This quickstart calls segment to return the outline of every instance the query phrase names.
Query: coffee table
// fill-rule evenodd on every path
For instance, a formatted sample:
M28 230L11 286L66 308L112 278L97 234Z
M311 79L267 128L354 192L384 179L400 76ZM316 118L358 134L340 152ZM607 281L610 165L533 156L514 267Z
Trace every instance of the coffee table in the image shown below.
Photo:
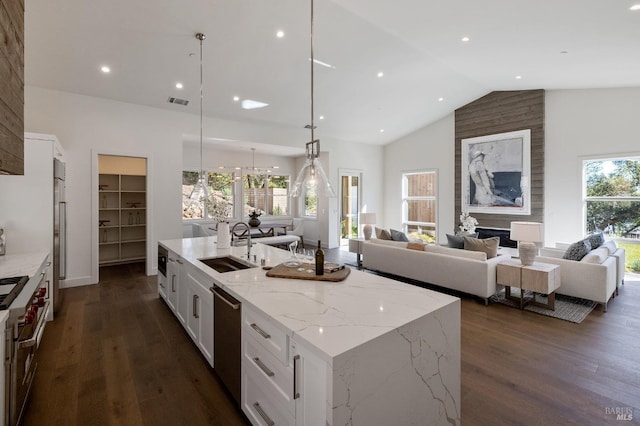
M525 266L519 260L513 259L508 259L497 265L497 284L505 285L505 298L520 302L520 308L523 309L528 304L552 310L555 310L555 291L561 286L560 266L535 261L533 265ZM536 293L548 295L548 300L546 304L536 300ZM520 290L520 298L511 296L511 287L518 287ZM524 297L524 290L529 290L533 292L533 297L527 300Z

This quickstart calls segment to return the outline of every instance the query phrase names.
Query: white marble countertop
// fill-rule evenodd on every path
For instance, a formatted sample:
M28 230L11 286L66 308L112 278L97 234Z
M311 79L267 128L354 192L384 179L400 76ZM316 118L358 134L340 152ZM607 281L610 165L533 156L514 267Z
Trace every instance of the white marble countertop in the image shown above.
M25 275L31 277L35 275L48 255L48 252L33 252L35 253L13 254L9 254L4 256L0 256L0 278L16 277Z
M162 245L174 252L203 272L241 301L251 305L281 324L299 338L318 349L327 362L332 363L333 358L441 308L459 300L454 297L396 281L372 274L352 269L348 278L340 283L265 277L266 271L259 267L220 274L197 260L201 258L231 255L245 259L246 247L236 247L218 251L215 244L216 236L160 241ZM258 266L262 256L268 265L275 266L290 256L287 251L256 243L251 251L251 261L255 253Z

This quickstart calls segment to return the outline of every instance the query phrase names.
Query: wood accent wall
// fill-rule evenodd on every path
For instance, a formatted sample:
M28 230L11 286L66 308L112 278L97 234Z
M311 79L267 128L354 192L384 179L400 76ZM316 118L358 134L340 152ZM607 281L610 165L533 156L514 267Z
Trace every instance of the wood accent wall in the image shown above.
M24 174L24 0L0 0L0 173L20 175Z
M469 138L514 131L527 129L531 129L531 215L482 214L476 212L471 215L477 218L481 227L504 228L510 228L510 221L525 221L544 222L544 90L529 90L527 91L503 91L493 92L475 101L460 108L455 111L455 223L457 227L461 210L461 140Z

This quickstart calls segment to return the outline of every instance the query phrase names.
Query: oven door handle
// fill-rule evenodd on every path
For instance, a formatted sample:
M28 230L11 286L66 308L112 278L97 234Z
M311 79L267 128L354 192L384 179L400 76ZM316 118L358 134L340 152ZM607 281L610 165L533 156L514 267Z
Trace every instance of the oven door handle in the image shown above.
M46 301L36 327L36 331L34 332L32 337L26 340L18 342L18 348L21 349L30 347L34 346L38 347L40 343L42 336L44 332L46 321L46 317L48 313L50 305L50 301Z

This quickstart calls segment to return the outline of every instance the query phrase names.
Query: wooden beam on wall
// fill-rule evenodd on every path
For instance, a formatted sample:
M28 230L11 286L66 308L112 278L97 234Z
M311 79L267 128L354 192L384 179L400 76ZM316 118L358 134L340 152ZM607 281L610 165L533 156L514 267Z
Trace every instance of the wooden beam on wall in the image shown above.
M24 173L24 0L0 0L0 83L0 135L0 173L16 174L20 175Z
M461 196L461 160L462 140L470 138L527 129L531 129L531 215L513 215L472 213L482 227L503 228L509 229L511 221L525 221L544 222L544 90L528 90L526 91L503 91L493 92L479 99L456 110L455 115L455 213L454 223L458 223L462 205Z

